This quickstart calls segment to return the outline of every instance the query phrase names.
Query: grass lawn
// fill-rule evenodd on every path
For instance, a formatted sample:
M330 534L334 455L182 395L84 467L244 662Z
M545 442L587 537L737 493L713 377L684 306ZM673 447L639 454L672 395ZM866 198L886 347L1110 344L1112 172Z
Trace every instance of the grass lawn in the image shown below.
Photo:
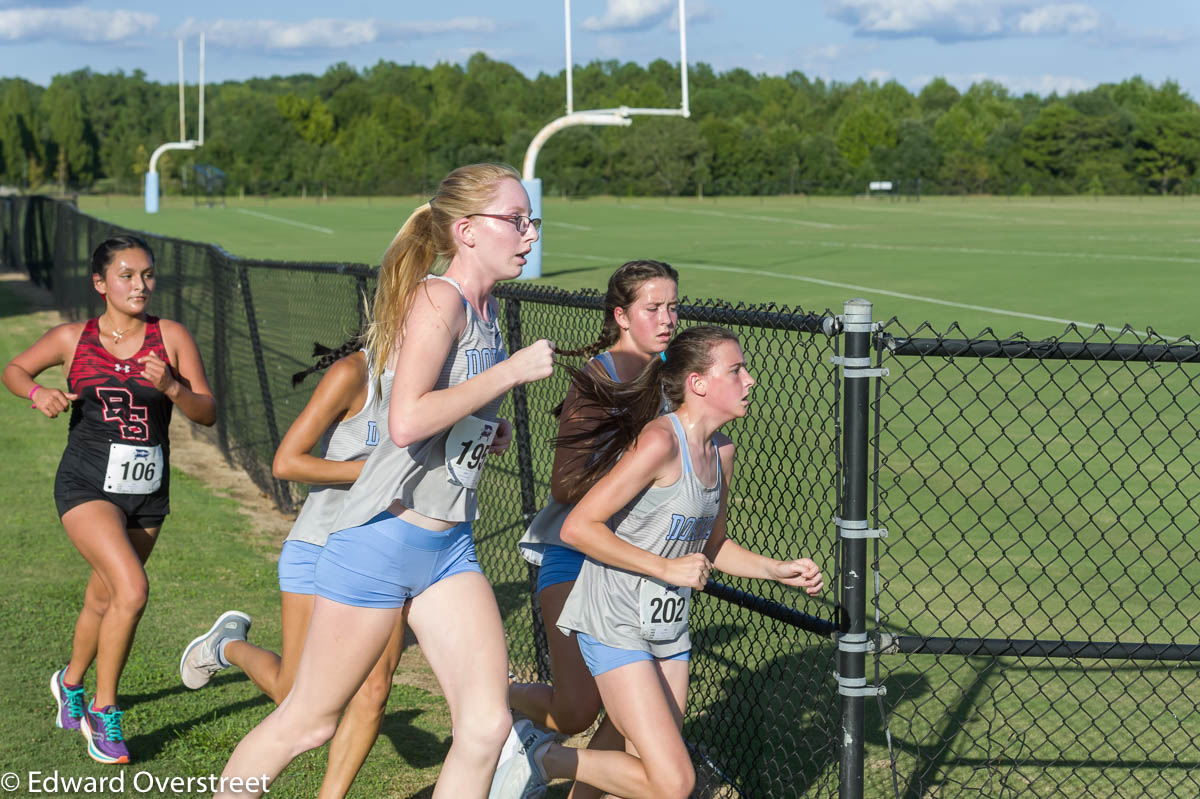
M237 669L218 674L204 690L192 692L182 686L177 670L181 648L221 612L235 606L256 618L252 640L267 647L279 647L279 600L275 564L261 546L249 543L255 536L231 499L215 494L199 481L177 470L172 475L172 509L148 567L152 594L121 683L124 728L134 760L125 770L126 796L159 795L134 791L134 775L141 771L161 779L219 774L235 744L274 707ZM61 777L110 775L116 772L87 758L83 736L54 727L54 701L49 689L50 674L65 663L89 570L60 527L52 498L52 483L66 435L66 416L51 421L29 410L28 404L10 396L0 404L0 438L5 456L0 462L6 524L0 547L0 559L6 566L6 587L0 595L0 660L0 763L24 781L29 772L58 773ZM382 733L355 786L356 795L375 797L427 797L448 746L449 716L442 698L410 686L394 685ZM7 362L50 326L53 315L27 312L25 303L0 284L0 361ZM315 796L324 772L326 751L323 747L296 760L272 787L272 796ZM46 374L44 383L63 387L62 376ZM94 685L94 672L88 675L89 695Z

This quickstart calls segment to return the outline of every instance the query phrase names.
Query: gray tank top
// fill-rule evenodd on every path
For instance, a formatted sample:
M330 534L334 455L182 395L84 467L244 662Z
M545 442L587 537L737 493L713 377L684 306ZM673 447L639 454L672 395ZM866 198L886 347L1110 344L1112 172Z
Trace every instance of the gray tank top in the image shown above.
M717 480L713 488L702 485L692 466L686 437L675 414L670 412L669 417L679 443L682 466L681 478L670 486L653 486L644 490L610 520L608 524L617 536L634 545L663 557L675 558L704 550L719 510L722 484L719 455L715 453ZM566 636L574 631L588 634L605 645L625 649L646 651L658 658L674 656L692 648L686 626L673 639L652 641L643 636L645 589L660 584L644 575L604 564L589 557L585 562L556 625Z
M340 530L361 525L399 499L405 507L431 518L451 522L474 521L478 516L476 490L462 485L450 472L446 464L446 447L452 428L402 448L396 445L389 436L384 436L367 461L359 478L351 488L332 529ZM466 381L507 357L494 308L491 321L484 320L463 297L467 318L465 327L448 354L432 390L442 390ZM503 394L476 411L473 416L495 427ZM450 277L429 275L426 279L444 280L452 285L462 294L462 288ZM482 468L482 456L477 465Z
M323 435L321 444L322 458L334 461L349 461L366 459L388 435L387 420L392 377L391 372L385 371L379 381L367 379L367 397L363 407L358 413L329 427ZM286 540L297 540L323 547L347 498L351 484L312 486L299 514ZM368 376L370 373L370 363L368 354Z
M543 508L534 517L524 535L518 543L519 550L524 558L530 563L540 566L548 546L558 546L572 548L561 540L561 525L574 505L560 504L551 497ZM619 381L611 353L606 351L599 354L593 359L601 365L612 380Z

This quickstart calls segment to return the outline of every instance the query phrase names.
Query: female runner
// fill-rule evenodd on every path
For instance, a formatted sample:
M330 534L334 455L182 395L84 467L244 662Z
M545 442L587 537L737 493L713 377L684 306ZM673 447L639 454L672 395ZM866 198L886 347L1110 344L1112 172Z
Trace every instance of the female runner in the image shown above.
M625 799L682 799L690 795L696 776L680 733L686 699L690 645L687 626L693 590L702 589L713 566L730 575L777 580L817 594L824 584L818 567L810 559L779 561L747 551L726 536L727 496L734 465L734 444L718 432L724 423L746 415L750 388L754 385L735 335L722 328L703 326L684 330L668 345L664 360L654 359L637 379L620 385L586 371L574 373L581 401L603 411L603 420L587 433L568 437L562 444L575 447L611 437L611 444L584 470L584 477L603 474L569 515L562 528L563 539L589 556L557 622L562 633L573 635L596 682L608 717L636 749L636 756L620 751L577 750L560 746L526 722L516 724L521 745L497 770L492 795L501 799L538 795L549 778L571 778ZM657 418L663 395L674 412Z
M601 706L599 693L574 640L556 628L559 615L583 564L584 554L562 542L560 532L563 520L594 481L579 480L589 454L561 445L556 450L551 478L551 502L536 515L519 546L526 560L540 566L536 588L545 625L553 684L512 684L509 689L509 705L538 724L569 736L586 730L595 721ZM562 353L595 355L587 368L601 369L609 379L623 383L636 377L649 362L665 350L677 324L677 271L663 262L636 259L621 266L611 275L605 297L605 317L598 342L580 351ZM587 433L587 417L573 386L559 410L559 438ZM589 748L621 749L625 742L606 719L592 737ZM594 795L588 787L578 785L572 794L573 799Z
M476 488L487 454L505 451L511 439L511 427L496 415L503 395L512 387L547 377L552 371L552 345L543 339L507 358L491 290L497 281L518 277L541 223L529 217L529 200L512 167L487 164L458 168L443 180L434 199L411 214L383 258L367 344L375 369L391 368L394 374L388 414L389 435L366 461L316 565L314 610L292 690L283 703L237 746L222 777L276 776L295 756L329 739L340 712L382 653L404 605L409 605L408 621L441 685L451 712L454 737L432 797L483 798L512 722L506 702L507 653L496 599L475 558L471 527L478 514ZM261 793L263 785L226 781L217 796Z
M387 434L387 413L392 375L385 370L381 380L371 379L368 357L357 336L338 349L324 355L316 365L292 378L296 384L311 372L329 368L302 411L289 428L275 454L272 472L276 478L309 483L313 486L283 546L278 566L281 595L282 651L280 655L247 642L250 618L237 610L222 614L209 631L193 640L185 649L180 662L181 679L188 688L197 689L207 684L213 674L232 665L239 666L255 684L277 704L289 693L308 628L314 601L313 579L317 560L353 482L358 478L365 460ZM391 680L403 649L404 619L400 615L383 652L366 679L350 701L331 741L326 772L319 795L322 799L344 798L379 734L391 686ZM323 457L309 454L321 443Z
M71 408L67 443L55 479L54 498L68 538L92 568L76 624L70 661L51 676L50 686L57 703L56 726L83 732L90 757L104 764L129 763L118 699L118 683L147 601L148 583L144 567L169 509L169 421L176 405L191 421L212 426L217 410L194 339L181 324L149 315L145 310L155 287L154 258L148 244L134 236L116 236L101 243L91 255L93 288L104 297L105 311L97 318L55 326L7 365L2 376L5 386L50 419ZM42 386L34 379L44 371L61 364L66 372L68 392ZM82 683L93 660L96 664L96 691L87 704Z

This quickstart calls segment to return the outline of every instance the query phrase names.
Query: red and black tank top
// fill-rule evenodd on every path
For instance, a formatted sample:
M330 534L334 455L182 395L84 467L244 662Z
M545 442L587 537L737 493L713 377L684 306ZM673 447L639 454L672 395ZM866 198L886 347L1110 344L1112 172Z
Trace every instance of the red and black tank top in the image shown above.
M169 398L153 386L143 375L143 365L137 360L153 352L169 366L170 362L162 337L158 317L147 316L143 345L130 359L119 359L106 350L101 343L98 319L88 319L77 344L67 380L70 392L80 395L73 403L69 427L68 445L108 445L113 442L162 446L165 453L168 449L168 431L173 405Z

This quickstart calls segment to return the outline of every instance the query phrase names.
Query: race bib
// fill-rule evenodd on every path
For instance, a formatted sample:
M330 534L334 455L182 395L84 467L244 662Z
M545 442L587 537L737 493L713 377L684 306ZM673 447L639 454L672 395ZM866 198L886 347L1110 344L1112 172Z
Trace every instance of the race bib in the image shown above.
M143 446L111 443L105 479L105 491L118 494L151 494L161 486L164 467L163 454L161 446Z
M639 601L642 638L650 642L671 641L676 639L687 629L692 589L665 584L645 577L640 584Z
M450 483L474 490L478 484L487 452L497 432L498 423L481 419L473 416L468 416L454 425L449 434L445 444L446 462Z

